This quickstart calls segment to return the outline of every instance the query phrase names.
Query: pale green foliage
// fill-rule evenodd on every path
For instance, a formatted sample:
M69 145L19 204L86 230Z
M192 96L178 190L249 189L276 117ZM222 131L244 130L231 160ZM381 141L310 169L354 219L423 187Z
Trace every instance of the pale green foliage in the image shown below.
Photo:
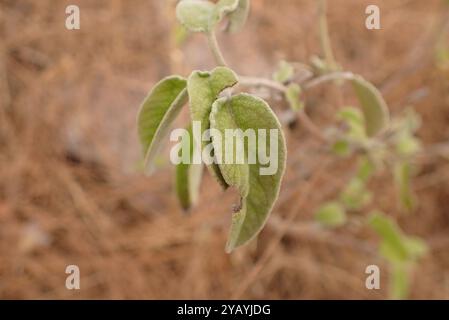
M285 94L286 99L289 104L290 108L295 111L303 110L304 106L300 99L301 89L299 85L294 83L291 83L287 88L287 90Z
M285 83L291 80L294 75L295 69L294 71L294 67L291 64L284 60L281 60L279 64L278 68L274 74L273 75L273 80L274 80L280 83Z
M388 126L389 120L389 113L388 108L382 96L376 87L361 77L356 75L352 81L354 90L359 100L364 116L366 128L365 126L366 134L370 137L374 136L384 130Z
M178 20L191 32L203 32L208 33L212 32L217 25L225 17L229 17L229 27L231 31L236 31L242 27L246 20L249 10L249 2L242 0L220 0L216 3L211 2L204 0L183 0L177 5L176 12Z
M390 293L392 298L397 299L404 299L408 294L408 271L418 259L422 257L427 251L427 247L423 241L415 237L406 236L393 220L385 216L383 213L376 211L371 214L369 221L370 225L376 233L380 236L381 240L379 252L389 263L392 270L390 281Z
M371 192L367 190L365 183L358 177L354 177L348 184L341 193L340 198L341 202L343 203L345 207L351 210L359 210L366 206L366 205L370 203L372 196Z
M239 0L238 6L236 10L228 15L229 22L226 30L233 33L239 31L245 24L248 18L250 10L250 0Z
M341 226L345 224L347 219L345 209L340 203L336 202L331 202L325 204L316 211L315 215L315 219L321 224L328 227L337 227Z
M366 139L365 128L365 122L363 114L361 113L359 109L352 107L345 107L340 110L337 115L339 119L343 121L346 125L348 129L346 136L350 142L362 142Z
M176 10L176 14L178 19L189 31L194 32L210 32L210 21L215 9L215 5L213 3L203 0L182 0L177 6Z
M147 171L151 171L154 158L158 151L164 138L167 136L170 125L179 113L182 107L187 101L186 80L178 76L172 76L164 79L157 83L143 102L138 113L138 133L145 157L145 167Z
M410 163L406 161L396 162L394 169L394 176L398 194L401 203L404 209L410 211L414 209L415 205L415 199L412 188L411 184L412 172L412 167Z
M217 67L211 72L193 71L188 80L188 88L190 108L191 117L192 121L201 121L201 133L210 128L209 116L213 103L218 97L221 92L227 88L234 86L237 82L237 75L231 70L225 67ZM216 164L212 164L207 167L211 173L225 189L227 186L217 165ZM203 147L209 142L203 140Z
M183 137L182 143L188 143L187 148L189 152L190 163L181 163L176 166L176 192L182 208L186 210L189 209L197 203L199 195L199 191L203 169L203 164L193 164L194 153L199 152L200 148L196 148L191 126L187 129L188 137Z
M224 130L230 128L238 128L244 131L251 129L255 130L262 129L278 129L278 167L275 175L260 175L261 166L258 156L256 164L232 164L220 163L220 169L227 183L232 186L236 186L241 196L241 209L233 215L231 228L226 251L231 251L237 247L245 244L253 238L261 229L265 223L278 195L286 161L286 151L285 140L278 120L266 102L259 98L246 94L241 94L228 98L221 98L214 103L211 115L211 127L218 130L224 134ZM248 152L255 152L255 150L248 150L248 144L246 139L244 145L245 159L249 157ZM270 139L266 140L266 149L269 150ZM215 145L217 141L213 140L216 150L219 146Z

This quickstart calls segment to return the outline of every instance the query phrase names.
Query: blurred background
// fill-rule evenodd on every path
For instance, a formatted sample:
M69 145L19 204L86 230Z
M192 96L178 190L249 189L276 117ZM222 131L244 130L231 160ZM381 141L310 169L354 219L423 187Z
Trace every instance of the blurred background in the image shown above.
M139 105L153 84L165 75L176 74L186 76L194 69L210 69L215 65L203 37L197 34L181 40L174 13L176 0L0 0L0 298L76 299L80 298L211 299L243 298L248 299L387 299L386 272L381 274L381 290L367 290L365 268L372 263L386 269L385 262L377 256L378 239L373 233L355 223L332 231L316 227L312 214L323 202L334 198L355 171L354 161L329 155L309 133L294 122L285 127L289 153L287 169L279 199L267 224L257 240L229 255L223 252L236 194L232 189L224 193L207 173L202 186L200 203L187 214L180 209L174 194L173 167L168 160L169 142L158 160L159 170L149 178L143 174L135 121ZM441 0L331 0L328 9L330 35L337 59L344 68L363 75L382 90L394 116L411 104L422 117L423 125L418 134L425 146L447 143L449 138L449 67L443 58L448 49L448 6ZM449 298L449 168L447 160L436 157L426 162L413 184L419 205L413 213L404 215L398 208L391 176L387 170L376 176L371 186L375 193L375 206L396 219L403 230L426 240L430 250L413 271L410 298ZM250 18L244 30L235 35L219 34L219 40L228 63L240 74L271 77L280 59L307 62L313 54L320 54L316 2L312 0L253 0ZM352 102L351 94L343 95L330 85L307 93L307 111L313 120L324 127L333 121L333 110ZM81 12L81 30L70 31L65 28L65 7L71 4L79 5ZM365 25L365 7L376 3L381 9L381 30L366 30ZM67 290L65 268L72 264L79 265L81 273L81 290ZM289 107L275 98L271 106L281 118ZM181 126L189 118L186 107L177 124Z

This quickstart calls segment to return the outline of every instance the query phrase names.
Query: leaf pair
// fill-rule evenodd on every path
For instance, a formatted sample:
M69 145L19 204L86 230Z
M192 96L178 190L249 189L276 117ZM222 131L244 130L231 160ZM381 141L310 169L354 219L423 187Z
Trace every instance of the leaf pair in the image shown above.
M228 243L226 248L228 252L252 239L262 228L278 196L281 180L285 169L286 153L285 140L278 120L266 102L259 98L246 94L220 98L219 95L227 88L234 86L238 82L237 77L233 71L224 67L219 67L210 72L194 71L187 80L177 76L168 77L156 84L141 106L138 117L138 132L145 156L145 166L148 170L152 168L152 163L164 137L168 135L169 127L185 103L189 100L191 120L200 122L200 140L193 138L192 127L186 132L187 136L180 142L190 144L181 150L188 150L190 161L196 152L209 152L213 159L218 160L215 150L229 150L221 144L225 141L206 134L209 129L213 129L220 133L225 138L227 130L234 130L258 132L263 129L268 139L262 139L257 135L256 144L257 148L241 140L244 147L242 151L245 161L241 163L217 161L208 164L208 169L223 187L233 186L239 191L241 199L241 208L233 217ZM182 206L187 209L197 201L203 165L190 162L177 165L176 191ZM261 172L267 171L265 157L274 158L277 169L266 175L261 175ZM261 143L263 150L270 150L270 155L257 153ZM254 157L258 160L253 163L245 160ZM272 146L277 146L272 155ZM271 130L275 130L276 135L272 135ZM195 143L203 148L195 148ZM235 154L236 148L229 151Z
M250 4L249 0L220 0L215 4L211 2L203 0L182 0L178 5L176 9L177 18L190 32L203 32L207 33L212 31L219 22L227 15L229 22L227 29L228 31L235 32L239 30L246 22L249 12Z

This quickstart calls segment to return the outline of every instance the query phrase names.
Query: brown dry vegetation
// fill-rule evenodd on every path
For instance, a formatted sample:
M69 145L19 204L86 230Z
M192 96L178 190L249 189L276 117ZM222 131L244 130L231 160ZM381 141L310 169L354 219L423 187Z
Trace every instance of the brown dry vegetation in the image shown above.
M355 169L353 161L329 156L318 142L299 126L286 130L289 154L287 171L278 203L258 241L228 256L224 251L232 204L237 197L231 190L223 194L208 175L203 183L201 203L187 215L181 211L173 194L172 166L167 162L167 149L164 153L159 172L147 178L137 169L140 152L134 123L139 103L158 78L174 73L185 75L192 69L209 69L214 65L203 38L195 35L177 49L172 34L174 1L152 0L59 0L0 0L0 298L163 298L367 298L387 298L386 272L382 274L382 290L372 291L365 290L365 266L375 263L387 267L376 255L377 237L356 222L336 231L319 230L312 222L313 212L320 204L336 195ZM394 114L411 103L422 116L424 125L418 134L427 146L449 140L449 72L435 68L432 49L447 19L447 11L439 0L378 0L382 13L382 31L368 31L364 26L364 8L374 1L358 0L331 0L329 10L331 37L339 62L347 69L360 73L381 88ZM428 241L430 251L413 273L412 298L449 298L449 167L446 161L432 156L422 167L414 185L419 201L418 210L407 216L398 210L392 179L388 171L377 176L372 186L376 194L375 205L396 218L407 233L421 236ZM303 62L319 51L315 2L311 0L253 0L253 10L248 24L241 34L220 36L229 64L241 74L269 76L280 58ZM308 113L317 123L325 125L333 119L330 110L353 101L330 87L307 93ZM65 6L77 3L81 9L81 31L65 30ZM65 266L75 264L81 268L81 291L70 291L65 288ZM279 115L287 108L276 100L271 103Z

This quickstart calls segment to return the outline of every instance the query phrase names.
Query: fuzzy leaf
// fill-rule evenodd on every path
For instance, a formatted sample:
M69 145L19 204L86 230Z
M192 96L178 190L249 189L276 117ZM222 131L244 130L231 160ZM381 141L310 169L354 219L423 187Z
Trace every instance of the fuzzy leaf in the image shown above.
M209 25L209 29L211 30L227 15L232 13L236 10L237 10L239 4L239 0L221 0L216 3L216 4L213 12L210 18Z
M221 98L214 103L210 117L211 121L211 127L220 131L224 137L225 129L242 129L243 135L239 137L243 140L244 164L228 164L223 161L219 166L224 178L228 184L237 188L241 197L241 205L238 211L233 215L231 227L226 249L228 253L237 247L245 244L255 237L263 227L277 199L285 167L286 157L286 150L285 141L280 123L273 112L264 100L247 94L241 94L228 98ZM277 166L273 172L261 174L267 165L261 165L261 158L259 153L262 149L269 150L273 142L277 143L275 158ZM243 138L248 129L254 130L257 140L257 146L248 143L249 138ZM229 152L224 145L224 139L218 140L213 138L214 146L217 150L221 147L223 157ZM259 129L267 130L265 146L258 136ZM272 159L273 155L271 151L264 154ZM271 135L270 129L274 129L278 136Z
M194 147L194 141L191 127L187 129L188 137L183 138L181 143L188 143L187 149L190 151L189 157L190 159L189 163L181 163L176 166L176 193L183 209L187 210L191 207L196 204L198 198L203 169L203 164L194 164L193 161L194 156L194 152L198 152L199 149Z
M371 137L377 134L386 128L389 122L389 111L387 105L378 89L368 81L359 76L355 76L352 81L353 87L361 105L365 120L366 128L365 126L366 134Z
M239 31L245 24L248 18L250 10L250 0L239 0L237 9L233 12L228 15L229 21L229 23L226 29L226 31L228 31L232 33Z
M206 72L194 71L190 76L188 80L188 87L191 115L192 121L201 121L201 134L210 127L210 122L209 117L212 107L213 102L217 99L220 93L227 88L234 86L238 81L235 73L231 70L225 67L217 67L211 72ZM221 184L224 189L227 185L221 174L217 164L212 164L208 166L209 171L217 180ZM209 142L203 141L203 147Z
M178 19L189 31L194 32L206 32L210 31L210 21L215 9L215 5L210 2L202 0L183 0L177 4L176 13Z
M145 158L144 164L147 171L151 172L153 168L153 160L159 149L163 139L168 133L169 127L179 113L182 107L187 101L188 97L186 87L186 80L178 76L170 76L157 83L145 99L141 105L137 120L139 136Z
M315 219L320 223L325 226L330 227L338 227L344 225L346 222L346 213L344 207L337 202L333 202L323 205L315 214Z

